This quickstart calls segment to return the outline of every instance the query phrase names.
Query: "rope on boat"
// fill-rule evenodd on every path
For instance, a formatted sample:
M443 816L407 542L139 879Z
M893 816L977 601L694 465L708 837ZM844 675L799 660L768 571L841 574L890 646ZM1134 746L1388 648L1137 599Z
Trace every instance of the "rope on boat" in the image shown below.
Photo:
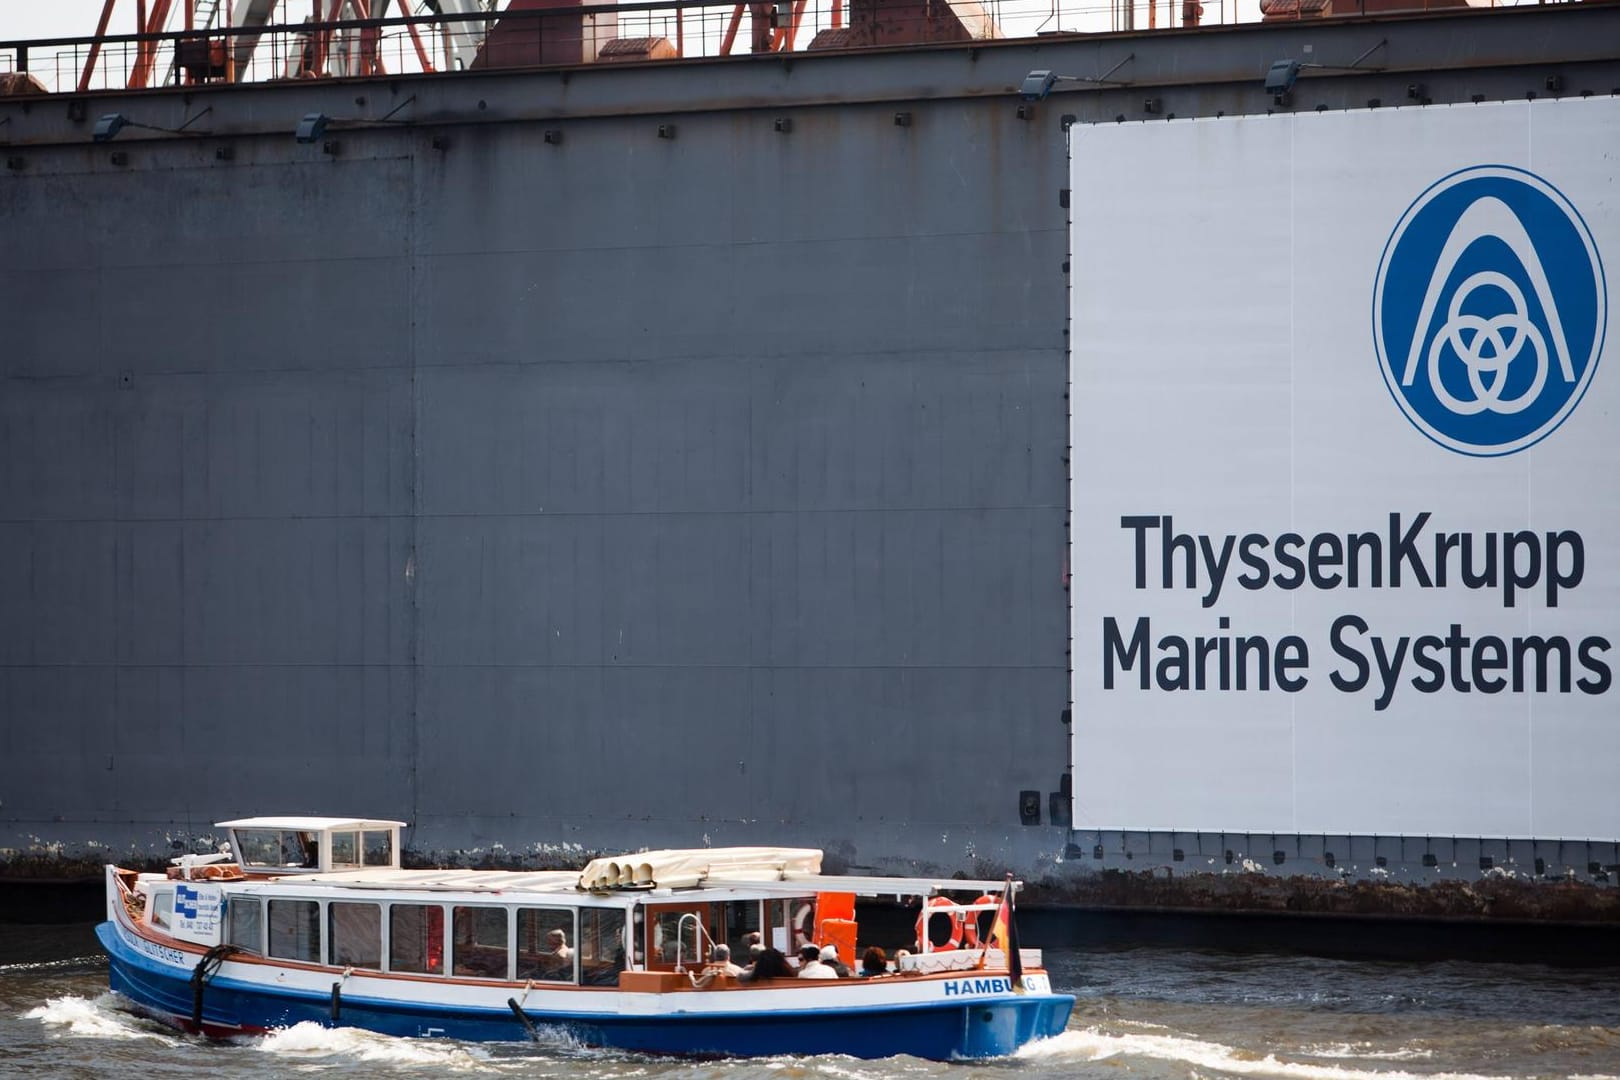
M531 1041L539 1042L539 1034L534 1024L527 1016L515 998L509 998L507 1003L514 1015L525 1029Z
M231 954L241 951L238 946L230 944L220 944L209 949L194 968L190 980L193 994L192 1023L200 1032L202 1026L204 989L217 973L222 964Z

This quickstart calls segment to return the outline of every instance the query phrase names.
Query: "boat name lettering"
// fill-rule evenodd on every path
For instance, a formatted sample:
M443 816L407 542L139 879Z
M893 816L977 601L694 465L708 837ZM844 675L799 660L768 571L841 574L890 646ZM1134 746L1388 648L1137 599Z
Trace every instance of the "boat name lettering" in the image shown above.
M944 995L948 997L969 994L1007 993L1011 991L1010 980L1006 977L987 977L983 978L952 980L944 983Z
M153 943L136 937L131 943L141 952L155 959L174 965L184 965L186 961L186 955L179 950Z

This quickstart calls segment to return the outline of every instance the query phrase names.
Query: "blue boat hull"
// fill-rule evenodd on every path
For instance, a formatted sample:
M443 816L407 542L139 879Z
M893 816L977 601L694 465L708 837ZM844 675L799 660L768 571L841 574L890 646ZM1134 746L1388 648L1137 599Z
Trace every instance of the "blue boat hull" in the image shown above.
M1005 1056L1028 1042L1062 1032L1074 1002L1073 996L1052 994L848 1010L768 1010L720 1015L680 1014L633 1016L593 1013L530 1012L527 1017L542 1033L586 1045L657 1054L704 1056L748 1056L842 1054L871 1059L904 1055L940 1060ZM210 1034L260 1032L304 1022L355 1027L395 1036L444 1038L469 1041L523 1041L528 1032L509 1008L481 1009L431 1007L342 995L334 1022L330 996L276 991L218 976L203 989L202 1030ZM126 946L110 922L97 928L110 960L110 985L145 1011L191 1029L193 985Z

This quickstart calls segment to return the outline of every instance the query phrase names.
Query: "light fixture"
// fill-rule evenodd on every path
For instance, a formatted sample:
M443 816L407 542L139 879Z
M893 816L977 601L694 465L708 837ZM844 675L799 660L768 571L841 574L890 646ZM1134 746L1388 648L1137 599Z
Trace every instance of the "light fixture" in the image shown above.
M1049 70L1031 71L1024 79L1019 91L1021 97L1027 102L1043 101L1058 82L1077 82L1120 86L1131 85L1127 82L1109 78L1125 64L1134 60L1134 52L1128 54L1100 76L1080 76L1059 74Z
M305 114L297 125L294 132L296 141L301 144L311 144L321 139L325 132L329 119L327 115L318 112Z
M1045 99L1060 77L1050 70L1039 70L1028 73L1020 89L1020 95L1027 101L1039 101Z
M1280 59L1271 64L1265 77L1265 89L1268 94L1279 96L1290 92L1295 84L1302 65L1299 61L1291 59Z
M1382 71L1382 67L1372 66L1362 67L1362 62L1372 54L1387 44L1387 38L1382 38L1366 49L1347 65L1340 66L1313 62L1304 62L1289 58L1276 60L1269 66L1264 79L1265 91L1273 97L1278 104L1283 104L1295 85L1298 75L1303 68L1327 69L1344 72L1363 71Z
M101 116L96 122L93 132L93 140L97 142L105 142L114 138L128 123L127 118L119 113L112 113Z
M383 116L373 119L350 116L333 117L322 112L305 113L295 126L294 135L296 142L303 144L313 144L322 141L330 125L336 124L341 126L383 124L412 125L414 120L394 120L395 115L417 101L414 94L397 104ZM327 154L336 154L337 142L323 142L323 148ZM362 107L365 103L365 97L355 98L355 104ZM485 108L486 102L480 101L477 106L481 110ZM443 149L438 144L434 149Z
M198 119L212 112L212 106L208 106L198 113L188 119L178 129L142 123L130 119L121 113L104 114L97 119L91 136L95 142L107 142L117 137L122 130L127 127L170 134L206 134L206 132L186 132L187 128Z

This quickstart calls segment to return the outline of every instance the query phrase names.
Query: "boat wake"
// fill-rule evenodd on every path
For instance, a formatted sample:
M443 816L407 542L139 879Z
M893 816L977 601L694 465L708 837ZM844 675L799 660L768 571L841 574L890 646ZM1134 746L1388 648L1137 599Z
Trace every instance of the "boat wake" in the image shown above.
M1147 1058L1188 1066L1200 1074L1214 1073L1232 1076L1286 1078L1290 1080L1508 1080L1504 1077L1467 1073L1418 1073L1374 1067L1359 1068L1347 1063L1326 1064L1292 1060L1270 1053L1264 1054L1185 1036L1139 1033L1112 1033L1091 1027L1068 1030L1052 1038L1033 1043L1019 1050L1019 1059L1047 1062L1093 1062L1116 1058ZM1377 1050L1346 1044L1302 1049L1299 1055L1369 1062L1414 1060L1428 1057L1427 1051L1416 1049Z
M1312 1045L1302 1048L1301 1054L1312 1058L1405 1061L1425 1060L1435 1057L1433 1049L1411 1047L1401 1047L1390 1049L1378 1049L1368 1043L1334 1043Z
M263 1053L286 1059L298 1059L311 1063L328 1058L338 1059L347 1064L362 1062L375 1064L420 1066L445 1071L467 1071L481 1069L489 1064L491 1056L483 1047L448 1040L399 1038L348 1027L329 1028L313 1022L303 1022L262 1036L242 1039L241 1043Z
M24 1019L40 1020L48 1027L62 1030L64 1034L107 1039L177 1041L178 1035L157 1028L120 1007L123 999L110 991L92 999L73 995L48 999L45 1003L22 1014Z

